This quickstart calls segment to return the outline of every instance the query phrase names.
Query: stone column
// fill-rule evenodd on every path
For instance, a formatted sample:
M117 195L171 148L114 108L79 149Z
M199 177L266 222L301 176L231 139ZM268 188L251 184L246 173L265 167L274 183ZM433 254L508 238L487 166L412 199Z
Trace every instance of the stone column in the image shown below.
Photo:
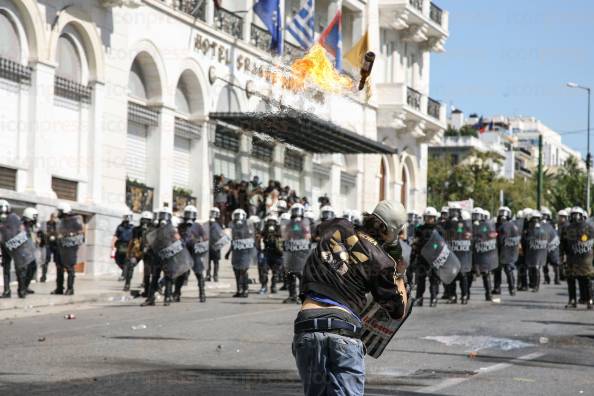
M240 172L240 176L241 180L250 180L251 158L251 149L252 141L251 137L241 132L240 137L240 150L237 156L236 163L238 167Z
M283 176L284 160L285 146L281 144L275 144L273 151L273 161L271 165L271 175L272 179L278 181L282 180Z
M95 204L100 204L102 199L102 191L101 187L102 181L103 157L103 124L105 85L100 82L95 82L93 87L92 106L89 115L89 125L90 127L88 141L88 168L87 175L88 179L87 196L85 201Z
M173 186L172 181L174 137L175 111L168 107L163 106L161 109L158 127L150 128L149 135L150 154L148 168L148 185L153 186L155 190L154 199L154 206L158 210L166 201L171 209L173 207L172 196L172 190Z

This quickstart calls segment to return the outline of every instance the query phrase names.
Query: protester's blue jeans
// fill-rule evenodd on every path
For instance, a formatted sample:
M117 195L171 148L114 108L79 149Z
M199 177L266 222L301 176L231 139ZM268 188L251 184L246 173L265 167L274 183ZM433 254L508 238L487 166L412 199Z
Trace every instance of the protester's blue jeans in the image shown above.
M306 396L331 395L351 396L364 394L365 371L364 362L364 346L360 340L325 332L297 333L292 344L293 353Z

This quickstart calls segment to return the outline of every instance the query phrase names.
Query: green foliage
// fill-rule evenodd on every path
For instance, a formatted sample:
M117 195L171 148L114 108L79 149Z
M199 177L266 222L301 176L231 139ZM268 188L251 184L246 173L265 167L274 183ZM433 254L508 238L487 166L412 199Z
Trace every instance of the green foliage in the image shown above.
M448 126L444 133L444 136L449 137L459 137L457 136L465 137L469 136L474 137L478 137L478 131L473 127L469 125L463 125L459 130L452 127L453 126Z
M475 201L475 205L488 210L494 214L499 206L500 191L504 192L504 204L509 207L515 212L527 207L534 208L536 204L537 172L530 178L517 177L513 180L508 180L498 176L489 165L489 161L501 162L500 158L491 153L482 153L474 152L476 160L472 162L464 162L452 167L451 157L432 158L429 162L428 173L428 205L438 208L447 205L448 201L464 200L470 198ZM555 174L546 170L543 174L543 206L547 206L554 211L564 208L578 205L584 207L586 176L585 170L581 169L576 159L570 158Z

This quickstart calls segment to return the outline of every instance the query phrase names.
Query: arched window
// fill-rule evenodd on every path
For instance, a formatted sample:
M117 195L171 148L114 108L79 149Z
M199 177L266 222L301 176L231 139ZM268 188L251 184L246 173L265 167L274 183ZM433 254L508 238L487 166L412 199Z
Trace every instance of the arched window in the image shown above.
M56 76L78 83L82 83L82 63L78 48L72 38L68 35L61 35L58 41L58 66L56 70Z
M129 95L143 100L148 100L147 92L144 75L141 67L138 61L139 60L135 60L131 68L129 76L129 80L128 85Z
M405 166L403 166L402 169L402 175L401 196L401 202L404 207L407 208L408 187L408 177L407 172Z
M189 98L187 86L182 78L177 85L175 99L176 108L177 112L185 115L189 115L192 113Z
M19 36L16 27L8 15L0 10L0 58L8 59L20 63L21 51Z
M381 160L380 171L380 183L379 200L381 201L386 199L386 168L384 160Z

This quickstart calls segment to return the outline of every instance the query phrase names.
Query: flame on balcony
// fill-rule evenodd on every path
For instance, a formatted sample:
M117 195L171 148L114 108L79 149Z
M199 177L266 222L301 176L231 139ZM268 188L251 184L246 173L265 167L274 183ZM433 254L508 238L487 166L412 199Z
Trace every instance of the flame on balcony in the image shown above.
M292 63L288 70L274 69L264 73L263 77L274 85L279 84L284 88L296 92L304 91L308 88L312 87L324 91L338 94L353 90L354 84L352 79L336 70L333 64L328 57L325 49L320 44L315 44L304 57L296 60Z

